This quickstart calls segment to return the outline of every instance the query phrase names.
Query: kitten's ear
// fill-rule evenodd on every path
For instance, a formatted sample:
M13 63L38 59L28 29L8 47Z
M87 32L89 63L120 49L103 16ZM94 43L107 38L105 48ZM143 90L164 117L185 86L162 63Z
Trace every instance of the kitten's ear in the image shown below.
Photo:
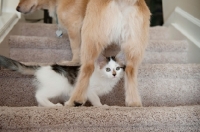
M106 61L107 58L102 54L101 53L97 60L97 63L104 61Z
M126 61L125 59L125 55L124 52L120 51L116 56L115 59L116 57L117 62L123 65L125 65Z
M97 63L100 67L100 69L104 67L105 66L107 61L106 62L107 58L102 54L101 53L97 60Z

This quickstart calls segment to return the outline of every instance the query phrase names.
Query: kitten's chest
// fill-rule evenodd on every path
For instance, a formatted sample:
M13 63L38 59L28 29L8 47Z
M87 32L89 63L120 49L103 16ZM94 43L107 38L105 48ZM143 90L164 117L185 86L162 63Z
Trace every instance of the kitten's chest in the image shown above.
M116 83L116 81L111 79L104 78L100 78L96 79L94 78L90 80L89 90L95 91L94 92L98 95L103 95L109 93L111 91L112 91L113 88Z

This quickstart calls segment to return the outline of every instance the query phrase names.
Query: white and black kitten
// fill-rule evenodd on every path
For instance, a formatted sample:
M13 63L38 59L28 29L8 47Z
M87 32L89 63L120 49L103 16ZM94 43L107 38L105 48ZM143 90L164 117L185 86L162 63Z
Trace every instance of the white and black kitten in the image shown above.
M69 98L71 95L74 88L79 71L80 66L63 66L59 65L43 66L30 66L26 65L14 60L5 57L0 55L0 66L4 67L4 68L19 72L19 73L29 75L33 75L35 76L34 83L33 83L36 87L37 88L35 96L39 106L49 107L58 106L64 106L59 102L66 102ZM124 73L124 65L120 63L117 59L117 57L111 57L105 58L104 56L104 59L99 62L97 61L95 64L95 69L90 79L89 87L87 93L87 98L91 103L94 106L102 106L99 96L105 95L106 94L110 92L121 78L123 77ZM50 102L54 100L55 104L52 102Z

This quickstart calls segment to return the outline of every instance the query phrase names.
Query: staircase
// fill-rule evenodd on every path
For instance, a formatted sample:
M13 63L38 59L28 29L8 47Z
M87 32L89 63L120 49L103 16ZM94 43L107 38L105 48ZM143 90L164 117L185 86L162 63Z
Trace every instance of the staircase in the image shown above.
M182 131L186 132L193 131L200 131L200 64L188 64L188 43L186 40L172 39L169 36L170 32L168 28L164 27L154 27L150 29L150 38L144 59L139 69L138 77L139 89L144 107L140 108L134 108L124 107L125 104L123 80L121 80L114 90L108 95L101 97L101 102L112 107L88 107L72 108L62 107L52 108L34 107L37 105L34 96L35 89L31 84L33 76L20 75L20 74L5 70L0 70L0 130L5 131L83 131L140 131L144 132L155 131ZM15 27L19 34L10 36L9 45L10 43L10 57L28 64L39 63L52 63L64 60L71 60L72 56L68 37L66 31L62 38L55 37L56 25L21 23ZM110 49L111 52L116 49Z

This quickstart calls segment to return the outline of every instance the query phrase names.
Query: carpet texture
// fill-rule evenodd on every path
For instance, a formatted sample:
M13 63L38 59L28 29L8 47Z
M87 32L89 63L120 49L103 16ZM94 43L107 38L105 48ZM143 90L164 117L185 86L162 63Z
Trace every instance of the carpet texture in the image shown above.
M138 86L144 107L138 108L134 108L124 107L125 103L124 90L124 81L122 80L118 83L112 92L107 95L101 97L101 102L111 107L86 107L72 108L62 107L50 108L36 107L36 101L34 97L35 89L32 85L33 76L22 75L6 70L0 70L0 131L4 132L11 131L21 132L24 131L42 131L40 132L49 131L85 132L92 131L98 132L121 131L119 132L128 131L149 132L154 131L161 132L177 131L186 132L196 132L200 131L200 64L187 64L188 41L184 40L172 40L169 36L170 33L167 27L154 27L150 29L150 39L143 62L139 69L138 78ZM51 64L63 59L70 60L72 56L66 31L63 38L56 38L55 35L56 26L45 24L19 24L15 27L19 34L10 35L10 57L28 64L43 63L41 64L49 63ZM107 49L106 54L113 54L118 51L118 47L112 46Z
M45 37L39 37L21 36L17 35L19 36L11 36L10 39L10 57L14 59L26 62L30 61L33 62L45 62L43 63L52 62L58 62L64 60L71 60L72 56L68 37L67 39L61 38L61 39ZM148 47L147 46L147 51L144 58L143 63L150 63L154 64L167 63L186 63L187 61L187 56L188 46L187 42L182 40L178 41L151 40ZM108 49L107 53L110 53L117 50L117 47L112 46L112 48ZM113 47L114 47L116 50L113 50Z
M75 131L79 132L98 131L138 131L142 132L157 131L183 131L187 132L192 131L199 131L199 126L200 106L189 106L185 107L183 106L181 107L155 107L133 108L119 107L97 108L93 107L89 108L84 107L78 108L56 108L22 107L11 108L5 107L1 107L0 110L2 114L0 120L2 128L7 131L11 130L18 131L42 131L40 132L49 131Z

